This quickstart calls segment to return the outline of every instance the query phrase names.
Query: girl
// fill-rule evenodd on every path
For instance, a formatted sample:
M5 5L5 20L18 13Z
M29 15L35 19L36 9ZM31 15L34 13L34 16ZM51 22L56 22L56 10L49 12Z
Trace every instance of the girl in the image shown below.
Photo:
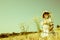
M47 37L49 33L53 31L53 24L50 13L48 12L44 12L42 16L43 20L41 23L42 27L42 31L41 36L44 40L46 40Z

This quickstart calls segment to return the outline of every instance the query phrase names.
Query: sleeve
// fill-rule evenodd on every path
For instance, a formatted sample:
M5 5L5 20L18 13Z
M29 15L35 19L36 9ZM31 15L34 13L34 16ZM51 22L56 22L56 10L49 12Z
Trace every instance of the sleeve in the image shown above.
M43 21L42 20L40 24L43 25Z
M40 28L42 31L43 27L43 21L41 21L40 24Z
M53 23L53 21L50 17L49 20L49 21Z

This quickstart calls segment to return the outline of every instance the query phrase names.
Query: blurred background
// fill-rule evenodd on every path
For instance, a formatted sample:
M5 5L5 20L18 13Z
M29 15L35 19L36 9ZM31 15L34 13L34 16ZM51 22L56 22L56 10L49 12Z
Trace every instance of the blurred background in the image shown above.
M43 11L46 10L50 12L51 12L52 18L54 22L55 27L56 25L60 25L60 7L59 9L60 5L60 0L0 0L0 33L6 33L17 32L21 32L21 28L20 27L22 24L26 26L24 27L27 28L29 32L30 31L37 31L36 25L35 25L34 21L34 17L37 17L39 19L39 23L41 19L42 21L42 16L41 16ZM28 29L28 28L29 28L30 29Z

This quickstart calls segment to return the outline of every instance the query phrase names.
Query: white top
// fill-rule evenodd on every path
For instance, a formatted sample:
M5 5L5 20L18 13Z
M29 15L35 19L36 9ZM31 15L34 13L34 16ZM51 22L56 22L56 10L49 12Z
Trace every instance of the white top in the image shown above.
M48 36L49 30L49 25L47 25L51 22L52 22L51 18L47 19L44 19L41 23L43 32L42 35L43 36ZM47 24L45 24L46 22Z
M49 30L49 25L47 25L51 22L52 22L51 18L47 19L45 19L41 22L42 28L43 26L43 31L48 30ZM47 24L46 25L46 23L47 23Z

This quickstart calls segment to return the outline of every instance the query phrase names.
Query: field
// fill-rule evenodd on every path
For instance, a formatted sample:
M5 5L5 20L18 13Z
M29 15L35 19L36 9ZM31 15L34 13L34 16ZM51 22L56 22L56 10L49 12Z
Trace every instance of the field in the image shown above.
M11 36L7 38L0 38L0 40L43 40L45 39L43 38L41 38L40 33L31 33L33 34L23 35ZM50 35L44 40L55 40L60 40L60 30L55 30L56 34L55 32L55 35Z

